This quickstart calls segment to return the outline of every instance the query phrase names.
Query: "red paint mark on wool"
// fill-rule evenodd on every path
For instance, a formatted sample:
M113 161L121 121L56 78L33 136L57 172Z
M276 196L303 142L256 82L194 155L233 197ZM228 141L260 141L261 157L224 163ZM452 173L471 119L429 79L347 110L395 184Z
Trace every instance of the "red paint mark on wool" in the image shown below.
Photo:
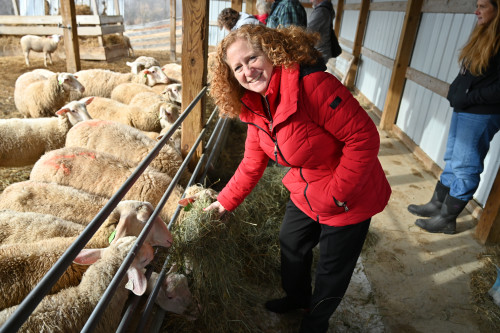
M66 175L70 174L70 168L66 166L62 160L65 159L73 159L79 156L85 156L95 160L97 155L93 152L80 152L82 153L78 153L69 155L56 155L44 162L45 165L50 166L57 170L62 169L64 174Z

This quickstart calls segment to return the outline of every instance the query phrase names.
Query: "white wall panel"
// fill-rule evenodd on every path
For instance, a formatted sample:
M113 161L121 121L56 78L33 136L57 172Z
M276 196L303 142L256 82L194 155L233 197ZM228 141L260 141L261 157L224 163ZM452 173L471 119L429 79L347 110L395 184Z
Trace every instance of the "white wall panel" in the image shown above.
M391 69L381 65L375 61L369 58L361 56L360 66L357 74L356 85L363 95L367 97L375 106L381 110L383 109L391 76Z
M343 15L340 33L340 37L341 37L350 41L354 41L359 14L359 11L358 11L346 10Z

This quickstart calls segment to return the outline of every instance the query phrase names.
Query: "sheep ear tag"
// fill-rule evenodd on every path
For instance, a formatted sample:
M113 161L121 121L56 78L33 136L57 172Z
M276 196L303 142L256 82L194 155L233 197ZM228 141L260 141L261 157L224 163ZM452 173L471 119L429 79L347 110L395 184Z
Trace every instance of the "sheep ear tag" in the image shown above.
M116 228L110 235L108 238L108 242L111 243L114 239L116 235Z

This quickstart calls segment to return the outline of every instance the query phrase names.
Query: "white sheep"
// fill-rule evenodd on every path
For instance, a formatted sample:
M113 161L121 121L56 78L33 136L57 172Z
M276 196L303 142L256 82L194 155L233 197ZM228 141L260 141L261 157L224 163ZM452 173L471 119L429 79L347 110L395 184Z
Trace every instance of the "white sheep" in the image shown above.
M0 167L14 167L30 165L34 163L46 152L55 149L60 148L64 146L66 134L72 126L78 122L91 119L87 111L86 107L92 100L90 99L84 102L73 101L64 106L56 112L57 117L47 118L23 119L16 118L4 119L0 119L0 133L2 133L2 139L0 143Z
M34 164L30 176L30 180L53 182L63 185L70 186L94 194L109 197L115 194L129 176L135 171L136 167L133 163L118 158L110 154L77 147L66 147L46 153ZM123 199L146 201L156 206L171 182L172 178L167 174L148 168L141 174ZM177 185L162 211L161 216L164 220L169 221L171 216L171 206L177 207L177 203L183 191L182 187Z
M131 162L135 165L139 164L150 152L157 145L156 141L148 137L138 129L116 122L97 120L90 120L92 121L83 122L74 127L67 134L65 147L80 147L109 153L117 157ZM182 157L178 151L168 144L163 147L155 158L150 164L150 167L174 177L183 161ZM180 183L184 185L188 182L191 176L190 172L186 170Z
M20 40L21 47L25 57L26 66L30 66L29 55L30 51L39 52L43 52L44 56L44 64L47 68L47 59L49 59L51 65L53 64L52 60L51 55L57 48L60 41L62 37L61 35L52 35L47 37L43 37L32 35L24 35Z
M46 239L58 237L71 237L79 234L84 230L84 226L70 221L65 220L49 214L43 214L32 212L19 212L11 210L0 210L0 245L16 243L25 243L34 242Z
M35 237L30 236L29 240L13 243L13 238L21 236L8 229L4 231L9 239L9 244L0 246L0 290L4 296L0 301L0 310L19 303L49 270L75 240L77 236L65 237L56 237L35 241ZM151 204L134 201L124 201L117 206L115 216L119 215L119 219L113 218L107 219L100 227L87 244L85 248L101 248L113 243L126 236L138 236L151 215L153 211ZM157 218L145 241L147 245L169 247L173 239L165 224L161 219ZM62 289L78 284L86 267L72 264L49 292L54 293ZM50 231L51 227L43 227L40 223L34 222L36 227ZM9 287L11 291L10 295L5 295ZM17 284L12 284L11 281L17 281ZM43 230L37 232L43 235Z
M182 83L182 67L180 64L174 63L168 63L170 64L165 64L161 69L169 79L171 81L167 83Z
M132 62L126 62L126 65L130 67L131 69L131 73L136 74L140 71L144 69L148 69L153 66L160 66L160 63L155 58L146 56L140 56Z
M16 81L14 91L14 102L19 112L25 117L30 118L47 117L54 116L56 111L66 104L70 99L70 92L83 92L86 88L78 81L76 76L70 73L55 73L47 78L48 73L41 73L40 70L21 74Z
M86 226L78 223L60 218L51 214L46 214L34 212L20 212L8 209L6 210L0 210L0 244L24 243L59 237L73 237L73 241L84 229ZM152 205L148 202L132 200L124 200L118 204L91 239L86 247L101 247L107 244L110 236L118 239L122 237L131 235L138 236L146 223L151 216L154 210ZM165 223L160 217L156 217L145 241L154 246L170 247L172 241L172 236Z
M80 332L96 306L136 241L136 237L126 237L103 249L94 249L82 250L79 255L75 258L75 262L86 264L91 264L83 276L79 285L62 290L56 294L46 296L39 304L19 330L23 332ZM147 280L142 270L152 261L154 254L153 248L147 244L143 244L127 271L127 277L122 280L115 293L111 299L95 328L94 332L115 332L120 322L122 311L129 293L126 288L130 289L137 295L141 295L147 290ZM17 310L16 306L0 311L0 326Z
M133 97L129 105L121 103L113 99L102 97L95 97L92 103L87 109L92 118L97 119L114 121L137 128L143 131L148 131L161 132L161 127L159 116L163 109L165 114L169 115L172 122L178 118L179 114L179 106L167 101L162 97L154 93L142 92Z
M123 41L127 49L127 52L129 57L134 55L134 51L130 40L129 36L122 34Z
M153 88L143 84L133 83L122 83L114 88L111 94L110 98L124 104L129 104L130 100L137 94L143 92L154 92ZM153 87L161 86L165 86L163 85L156 85ZM160 94L161 92L157 93Z
M182 85L179 83L174 83L167 85L163 91L162 90L161 95L165 97L168 100L179 105L181 105L182 101Z
M63 219L68 220L86 226L99 212L109 200L109 198L85 192L69 186L65 186L54 183L43 182L29 180L11 184L4 189L0 196L0 209L8 209L20 212L35 212L45 214L51 214Z
M110 98L112 90L119 84L130 82L144 84L148 86L152 86L163 83L167 83L168 79L159 66L154 66L150 68L142 71L137 74L127 73L121 73L103 69L91 69L78 71L75 75L76 75L85 88L85 92L80 93L74 92L70 94L71 100L77 100L84 97L95 96Z

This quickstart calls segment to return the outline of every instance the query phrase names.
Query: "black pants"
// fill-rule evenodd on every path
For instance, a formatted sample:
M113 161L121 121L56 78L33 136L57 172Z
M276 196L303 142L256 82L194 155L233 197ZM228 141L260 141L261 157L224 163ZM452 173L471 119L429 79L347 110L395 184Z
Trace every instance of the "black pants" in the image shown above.
M302 307L311 309L302 321L300 332L306 333L327 332L329 319L340 303L346 291L366 237L371 219L352 225L336 227L320 224L306 215L290 200L288 203L279 236L281 249L281 268L282 286L288 297ZM316 271L314 292L312 292L311 279L311 269L313 257L312 250L319 243L320 252Z

